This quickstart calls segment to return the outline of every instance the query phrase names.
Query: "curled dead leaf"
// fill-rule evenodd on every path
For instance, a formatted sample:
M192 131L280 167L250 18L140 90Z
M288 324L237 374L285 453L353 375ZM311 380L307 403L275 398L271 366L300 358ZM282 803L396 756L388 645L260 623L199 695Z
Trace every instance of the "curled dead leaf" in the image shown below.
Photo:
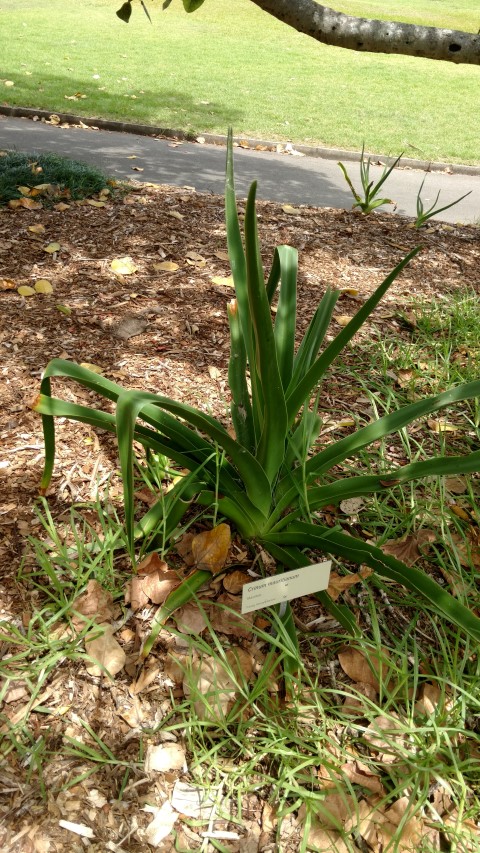
M100 625L101 634L99 636L96 628L95 635L91 640L86 639L85 644L85 650L93 662L86 667L88 674L95 676L99 676L106 673L112 677L122 670L126 661L126 654L113 635L114 630L111 625Z
M110 592L105 589L95 580L90 580L85 591L75 599L72 605L72 611L73 613L72 622L76 630L81 630L88 622L92 621L98 624L108 622L113 618L114 609L112 596Z
M255 612L244 614L240 614L241 604L240 596L231 595L228 593L223 593L218 598L215 604L212 604L210 611L210 622L215 631L238 637L249 638L252 632L252 626Z
M369 684L378 692L380 685L380 681L384 682L388 674L388 662L389 654L387 649L382 649L380 653L375 650L370 650L368 655L364 652L349 645L338 653L338 658L341 666L345 673L355 682L359 682L363 684Z
M211 530L205 531L195 536L192 540L191 546L196 565L200 569L209 571L213 574L218 573L223 567L227 559L231 538L230 528L226 523L222 523Z
M408 566L412 566L424 553L428 546L437 540L438 536L433 530L420 529L417 533L413 534L407 535L397 540L387 540L384 544L380 546L382 551L386 554L393 556L403 562Z
M252 578L246 573L239 570L235 570L224 577L223 582L223 586L226 591L234 595L239 594L245 584L251 582Z
M334 601L338 599L341 594L346 590L350 588L354 585L361 582L366 578L373 574L373 569L366 567L362 567L360 572L342 576L335 572L331 572L327 592Z

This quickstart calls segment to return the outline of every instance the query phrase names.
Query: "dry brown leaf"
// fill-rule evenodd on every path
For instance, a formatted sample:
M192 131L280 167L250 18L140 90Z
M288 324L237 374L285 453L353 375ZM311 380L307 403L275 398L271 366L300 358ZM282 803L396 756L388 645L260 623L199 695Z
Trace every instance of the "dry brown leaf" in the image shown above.
M252 578L246 573L239 570L235 570L224 577L223 582L223 586L226 591L234 595L240 593L245 584L251 582Z
M165 657L164 664L164 673L175 685L181 685L187 668L188 659L187 655L183 655L169 651Z
M443 481L446 489L452 494L458 495L463 494L467 491L467 483L465 477L457 476L459 477L446 477Z
M85 649L87 654L91 657L94 662L86 667L87 671L90 675L99 676L106 673L112 677L122 670L126 661L126 654L113 635L114 630L111 625L101 625L100 629L102 633L90 640L85 639ZM97 634L97 628L94 633Z
M219 660L212 657L204 657L198 662L192 665L191 670L185 674L183 681L184 694L191 697L197 715L199 719L213 722L223 718L227 715L235 700L236 694L236 685Z
M220 260L229 262L229 257L228 252L221 250L219 250L214 252L215 257L216 257Z
M207 656L193 664L190 671L184 674L183 685L185 695L193 698L198 718L212 721L222 718L228 713L234 702L237 694L237 683L250 678L253 670L253 657L240 647L233 647L225 653L228 664L224 664L220 659Z
M345 824L356 812L356 801L354 797L348 794L330 793L318 804L318 819L319 823L326 827L338 830L342 830Z
M327 592L334 601L346 590L358 583L362 581L373 573L372 569L368 567L362 567L359 573L357 573L346 575L340 575L335 572L331 572Z
M390 716L380 715L375 718L365 730L364 737L375 751L381 753L380 761L388 765L397 762L399 750L404 746L405 736L398 716L393 711Z
M173 616L176 622L178 630L183 633L196 635L200 635L205 629L207 625L204 613L196 604L189 603L178 609Z
M210 621L212 626L216 631L238 637L249 638L252 633L252 626L255 612L244 614L240 613L241 605L241 601L239 596L230 595L229 593L224 593L218 597L216 604L225 606L220 606L212 605L210 609Z
M177 552L184 562L187 567L193 567L195 564L195 558L192 551L192 544L195 534L188 532L183 535L176 543L175 545Z
M150 602L157 604L162 604L170 593L173 590L179 585L180 581L176 572L172 570L166 571L155 570L148 574L134 576L126 587L125 594L125 601L131 605L133 612L145 607Z
M179 264L171 261L165 261L161 262L152 264L154 271L162 271L171 272L175 271L179 269Z
M169 572L169 565L162 559L156 551L152 551L139 563L138 563L136 568L138 575L147 575L156 572Z
M467 532L467 536L463 536L454 532L451 536L453 546L454 545L455 551L462 566L469 567L480 568L480 544L478 540L478 535L476 529L472 527Z
M361 717L365 716L369 704L361 698L364 697L368 700L374 701L377 697L377 690L370 684L359 682L355 684L356 693L359 695L347 695L344 700L342 708L343 712L353 716Z
M452 504L450 507L451 512L460 519L468 522L472 522L472 517L470 513L458 504Z
M189 263L199 267L203 267L206 265L206 261L204 257L196 251L192 250L189 250L184 254L188 264Z
M16 285L15 281L11 279L7 279L3 278L4 279L0 279L0 291L4 291L16 289Z
M227 524L223 523L210 530L205 531L195 536L191 542L193 556L198 569L207 570L214 574L218 573L223 567L227 559L231 538L230 528Z
M27 227L29 231L35 234L40 234L44 233L46 229L44 225L39 223Z
M232 276L225 277L221 276L215 276L211 278L212 283L219 286L234 288L234 281Z
M362 651L351 646L345 648L339 652L338 657L341 666L345 673L355 682L359 682L370 685L378 692L380 684L379 679L384 681L388 672L388 665L387 661L389 656L388 650L383 649L381 654L371 650L368 656Z
M95 580L90 580L87 585L85 592L75 599L72 606L72 622L76 630L81 630L87 622L92 621L98 624L108 622L113 618L114 608L112 594L106 590Z
M334 317L334 319L337 323L339 325L343 327L347 326L349 322L353 319L353 315L339 315Z
M459 427L445 419L430 419L426 421L430 430L436 433L457 432Z
M386 554L393 556L403 562L408 566L412 566L424 553L423 549L427 550L429 545L437 540L438 534L431 530L421 529L417 533L408 535L396 540L388 540L380 546L382 551Z
M31 210L37 210L42 209L43 206L41 202L38 202L31 198L23 197L19 199L10 199L8 202L8 206L14 209L19 208L23 208Z
M135 696L148 688L157 678L160 673L160 668L154 664L153 666L149 667L144 666L141 670L139 675L132 683L129 688L129 692L131 696Z
M450 711L453 709L453 700L449 699L446 700L445 694L436 683L425 683L422 687L421 693L419 698L415 704L415 710L419 713L424 714L430 717L436 715L439 711L442 712L445 710Z
M378 774L372 772L368 766L359 760L346 762L341 768L341 772L354 784L360 785L375 794L384 796L385 790Z
M234 675L240 682L244 679L248 681L253 673L254 660L252 655L241 647L239 646L232 646L226 653L226 657Z

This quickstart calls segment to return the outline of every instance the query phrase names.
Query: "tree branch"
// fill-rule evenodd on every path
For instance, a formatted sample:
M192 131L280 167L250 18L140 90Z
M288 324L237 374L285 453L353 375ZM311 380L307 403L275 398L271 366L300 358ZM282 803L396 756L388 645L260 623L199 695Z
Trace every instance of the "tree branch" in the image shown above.
M480 65L480 35L445 29L353 17L335 11L312 0L250 0L261 9L297 30L325 44L352 50L376 53L399 54L466 64Z

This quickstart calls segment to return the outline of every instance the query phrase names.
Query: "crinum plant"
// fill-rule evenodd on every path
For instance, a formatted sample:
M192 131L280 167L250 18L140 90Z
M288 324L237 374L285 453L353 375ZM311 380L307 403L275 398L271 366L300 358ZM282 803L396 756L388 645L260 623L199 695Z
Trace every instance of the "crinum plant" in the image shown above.
M461 456L437 456L373 475L361 473L338 476L337 472L348 458L350 472L355 454L420 418L451 405L480 395L480 381L464 384L399 409L318 450L315 446L320 427L318 411L322 382L332 364L379 303L394 280L418 252L416 248L401 261L333 340L325 344L325 337L340 291L327 289L299 346L295 351L298 255L296 249L282 244L275 249L271 268L265 279L260 253L256 212L256 183L252 183L246 204L243 237L240 228L234 186L232 137L230 132L227 153L226 194L227 242L236 295L228 306L231 346L228 374L234 437L223 422L190 406L161 395L138 390L123 390L119 385L72 362L56 359L48 364L34 409L42 414L46 453L42 490L46 489L51 479L55 452L54 418L58 416L80 421L116 433L123 481L126 531L132 560L140 540L161 528L164 542L171 536L192 501L200 507L215 507L216 515L228 520L245 540L259 545L274 557L280 571L306 566L315 552L370 566L379 575L403 585L473 637L480 640L480 619L421 570L408 566L374 545L322 523L317 514L324 506L354 497L386 494L405 483L427 477L471 472L480 470L480 450ZM134 444L168 457L189 473L135 523L134 484ZM158 610L152 632L142 650L146 657L164 620L195 593L211 576L208 570L194 569ZM115 403L115 414L51 397L51 380L55 377L69 379ZM349 632L357 630L349 608L332 601L326 591L317 596ZM278 292L275 318L270 306ZM285 619L293 624L288 606Z

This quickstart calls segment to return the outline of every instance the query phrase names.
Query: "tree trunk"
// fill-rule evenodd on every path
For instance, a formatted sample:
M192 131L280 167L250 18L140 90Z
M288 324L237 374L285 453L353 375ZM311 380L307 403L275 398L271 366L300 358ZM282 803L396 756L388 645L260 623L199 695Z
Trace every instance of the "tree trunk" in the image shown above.
M251 0L255 5L298 31L326 44L353 50L375 53L398 54L468 64L480 65L480 36L451 30L401 23L367 19L348 16L318 4L315 0Z

